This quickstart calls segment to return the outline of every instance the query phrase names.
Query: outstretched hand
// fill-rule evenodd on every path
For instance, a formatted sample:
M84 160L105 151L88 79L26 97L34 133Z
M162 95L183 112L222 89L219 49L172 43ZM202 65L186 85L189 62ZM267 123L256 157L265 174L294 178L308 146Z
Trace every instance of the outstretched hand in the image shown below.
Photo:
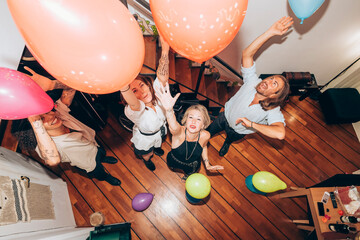
M240 124L241 123L244 127L249 128L251 127L251 121L244 117L240 117L242 118L238 118L235 123L236 123L236 125Z
M55 85L55 82L48 78L37 73L30 68L26 66L24 66L24 69L28 71L32 75L26 74L27 75L33 80L45 91L53 90Z
M293 21L292 17L288 17L290 16L286 17L283 17L273 24L269 29L270 32L274 35L282 35L286 33L289 29L293 23Z
M206 166L206 170L211 171L213 171L224 170L224 167L219 165L217 165L211 166L210 164Z
M174 109L173 108L173 107L175 104L180 95L180 93L179 93L174 97L172 97L169 89L169 85L167 82L165 87L163 87L160 83L160 89L157 89L156 96L159 99L162 104L162 105L166 111Z

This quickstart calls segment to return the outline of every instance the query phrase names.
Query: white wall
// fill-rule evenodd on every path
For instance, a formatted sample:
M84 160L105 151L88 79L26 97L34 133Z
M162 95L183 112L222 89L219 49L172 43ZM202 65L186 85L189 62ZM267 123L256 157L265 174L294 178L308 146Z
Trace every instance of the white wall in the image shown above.
M313 73L319 85L325 84L354 61L360 56L360 0L326 0L316 13L307 19L300 26L300 20L295 16L286 0L249 0L246 16L237 36L227 48L218 56L230 64L235 70L240 71L241 62L241 51L257 37L275 22L280 17L288 15L293 17L295 21L292 32L288 35L286 40L280 44L280 38L275 37L262 47L259 52L262 55L256 59L258 74L265 73L281 73L284 71L304 71Z
M4 67L16 70L18 66L21 56L25 46L25 43L16 27L14 22L8 9L7 2L8 1L2 0L0 2L0 67Z

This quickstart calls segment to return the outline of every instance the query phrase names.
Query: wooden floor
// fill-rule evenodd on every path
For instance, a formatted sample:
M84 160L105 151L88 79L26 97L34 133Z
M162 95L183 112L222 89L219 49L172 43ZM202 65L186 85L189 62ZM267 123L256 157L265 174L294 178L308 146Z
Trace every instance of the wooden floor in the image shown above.
M63 164L56 171L67 182L76 222L78 226L89 226L89 215L99 210L106 216L105 224L132 221L132 239L305 239L306 232L296 228L290 219L306 219L306 202L304 198L292 199L278 199L273 193L266 196L255 194L248 190L245 184L245 178L261 170L270 171L286 182L289 187L308 187L339 173L352 173L360 168L360 145L351 124L329 126L325 124L317 102L308 98L301 102L293 95L283 111L286 121L286 139L282 141L270 139L260 134L253 134L232 145L227 155L219 157L218 152L224 140L224 134L218 135L210 140L209 157L211 163L223 165L225 169L222 174L209 174L201 167L200 173L207 175L212 185L210 197L198 205L191 205L185 198L185 184L181 179L181 174L170 171L166 164L166 155L171 150L169 138L162 146L166 153L163 157L154 156L153 160L157 169L153 172L149 171L140 160L136 159L133 153L130 140L131 134L121 127L113 115L108 118L108 123L104 129L97 134L98 140L105 145L108 154L119 159L116 165L104 164L107 170L122 181L121 187L114 187L105 182L89 179L79 173L76 169ZM135 195L148 191L156 196L148 209L142 212L137 212L132 209L131 202Z

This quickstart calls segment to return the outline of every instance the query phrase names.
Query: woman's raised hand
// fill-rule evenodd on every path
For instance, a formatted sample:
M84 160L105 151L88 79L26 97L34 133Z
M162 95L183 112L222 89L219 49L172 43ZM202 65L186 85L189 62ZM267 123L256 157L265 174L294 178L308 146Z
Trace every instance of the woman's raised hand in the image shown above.
M48 78L37 73L30 68L26 66L24 66L24 69L28 71L32 75L26 74L27 75L33 80L45 91L53 90L55 85L55 81L52 80Z
M269 29L270 32L274 35L282 35L286 33L289 29L293 23L293 21L292 17L288 17L290 16L286 17L283 17L273 24Z
M159 88L157 92L156 90L156 96L160 101L165 110L168 111L172 110L176 102L180 95L180 93L179 93L174 97L172 97L169 89L169 85L168 82L164 88L160 83L160 90Z

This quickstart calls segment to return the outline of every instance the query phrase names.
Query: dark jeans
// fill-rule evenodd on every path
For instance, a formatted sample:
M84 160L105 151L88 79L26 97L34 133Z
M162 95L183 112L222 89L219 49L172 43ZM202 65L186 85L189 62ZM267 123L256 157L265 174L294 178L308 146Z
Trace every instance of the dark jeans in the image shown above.
M96 166L94 170L90 172L87 173L87 175L91 178L95 178L99 180L105 180L105 178L110 174L106 172L101 162L102 158L104 158L106 155L106 151L101 147L99 147L98 150L96 157Z
M225 130L226 133L226 137L225 142L226 142L230 144L235 141L239 140L246 136L246 134L240 134L230 127L225 117L225 116L224 112L221 112L218 116L210 125L206 130L210 132L212 138L215 134L216 134L224 130Z

